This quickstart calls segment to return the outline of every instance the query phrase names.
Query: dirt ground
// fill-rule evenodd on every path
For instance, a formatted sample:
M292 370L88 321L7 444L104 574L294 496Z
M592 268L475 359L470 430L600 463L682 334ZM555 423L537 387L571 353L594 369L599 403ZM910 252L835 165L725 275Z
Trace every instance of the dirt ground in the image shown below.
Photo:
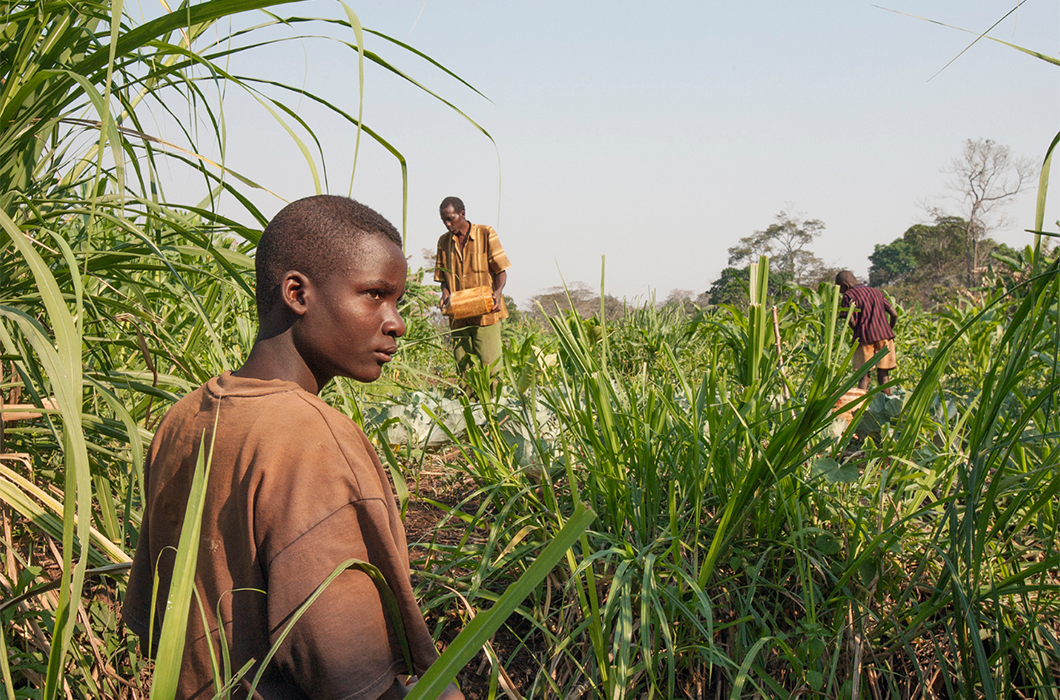
M450 453L443 453L421 469L419 483L409 482L410 500L405 520L407 537L413 562L424 557L427 552L415 544L432 541L450 544L458 543L464 531L459 522L452 519L442 527L443 513L424 499L433 500L451 506L459 504L476 486L462 472L448 465L460 454L455 450ZM539 667L539 661L533 657L544 650L520 646L520 636L526 636L528 629L511 630L503 627L493 636L492 646L516 690L522 695L528 690ZM468 700L486 700L489 695L491 667L485 653L481 651L458 675L457 682ZM455 609L447 613L446 626L440 641L443 647L455 638L463 624ZM428 627L433 630L443 620L433 612L427 615ZM465 511L473 512L478 504L473 501L463 507ZM531 635L529 642L540 647L540 635ZM513 616L510 622L517 626L519 619ZM506 697L498 686L497 697Z

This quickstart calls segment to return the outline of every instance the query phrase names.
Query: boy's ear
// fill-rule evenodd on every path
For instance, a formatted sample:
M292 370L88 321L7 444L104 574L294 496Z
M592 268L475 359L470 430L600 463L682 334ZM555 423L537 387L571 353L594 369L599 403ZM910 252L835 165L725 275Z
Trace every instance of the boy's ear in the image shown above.
M306 312L308 305L308 298L312 293L312 282L306 275L296 270L292 270L285 273L281 280L280 287L281 298L285 306L297 315L301 316Z

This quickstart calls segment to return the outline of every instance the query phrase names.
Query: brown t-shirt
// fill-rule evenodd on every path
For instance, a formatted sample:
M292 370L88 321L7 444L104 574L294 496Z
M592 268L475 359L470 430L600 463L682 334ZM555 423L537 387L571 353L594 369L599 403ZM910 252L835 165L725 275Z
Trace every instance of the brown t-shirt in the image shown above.
M352 557L379 567L397 598L415 669L406 669L402 651L375 586L366 574L352 569L341 574L295 625L265 672L256 696L262 698L376 698L388 690L399 673L421 674L438 655L411 589L405 533L385 473L366 436L352 421L294 383L241 378L224 373L178 402L164 418L153 440L146 465L147 490L142 527L123 610L125 623L146 642L155 562L160 580L154 631L158 636L201 437L209 444L215 418L219 411L195 580L217 654L219 647L215 612L219 606L234 669L263 658L292 613L341 562ZM180 676L179 698L212 698L213 677L200 609L193 600Z

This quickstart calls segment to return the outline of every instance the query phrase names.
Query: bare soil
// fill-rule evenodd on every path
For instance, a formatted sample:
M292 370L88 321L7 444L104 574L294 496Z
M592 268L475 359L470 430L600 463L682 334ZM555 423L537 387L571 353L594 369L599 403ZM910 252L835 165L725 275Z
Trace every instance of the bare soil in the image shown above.
M458 449L432 456L421 470L418 484L410 481L408 485L411 493L405 523L413 568L424 561L427 551L416 543L432 542L456 545L464 535L465 529L462 521L452 518L443 523L446 514L426 500L433 500L451 507L460 504L476 487L473 481L452 464L461 458ZM518 694L525 694L531 686L545 651L540 634L534 634L520 617L514 615L493 637L491 645ZM486 700L489 696L491 666L485 652L479 651L472 661L457 675L457 681L467 700ZM444 621L440 642L442 651L457 636L465 623L455 608L443 616L433 611L427 614L428 627L433 630ZM465 512L474 513L480 503L473 499L460 508ZM506 697L498 686L497 697Z

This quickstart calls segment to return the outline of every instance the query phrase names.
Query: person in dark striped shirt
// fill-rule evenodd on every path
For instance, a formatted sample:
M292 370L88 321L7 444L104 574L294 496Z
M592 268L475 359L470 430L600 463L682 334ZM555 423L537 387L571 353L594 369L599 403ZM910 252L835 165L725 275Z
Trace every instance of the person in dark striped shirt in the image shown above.
M886 349L887 353L876 366L878 383L882 386L889 381L889 372L897 368L893 330L898 318L896 313L881 291L864 284L859 284L852 272L845 270L837 274L835 281L842 291L841 307L849 310L849 321L858 344L853 360L855 372L882 350ZM868 373L859 380L859 388L867 391L870 380ZM892 391L887 387L884 391L889 396Z

